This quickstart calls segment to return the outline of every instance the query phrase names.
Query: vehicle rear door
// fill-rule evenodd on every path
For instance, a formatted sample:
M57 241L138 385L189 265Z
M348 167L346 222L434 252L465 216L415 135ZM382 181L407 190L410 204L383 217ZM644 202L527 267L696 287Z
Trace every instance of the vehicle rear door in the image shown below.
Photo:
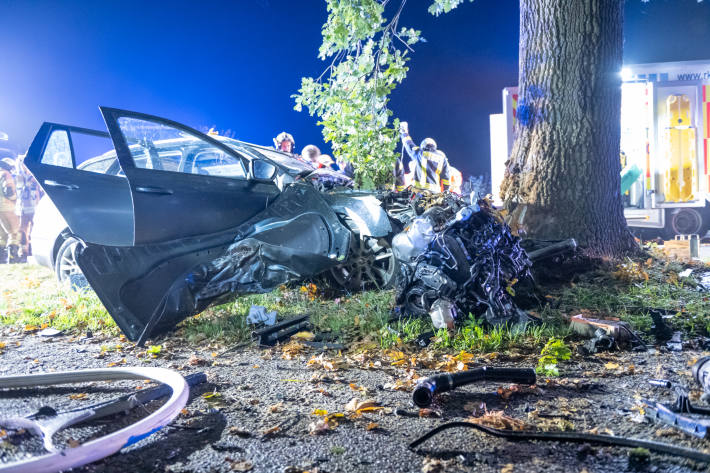
M115 152L109 133L52 123L44 123L31 144L24 162L61 213L73 233L79 236L86 242L104 245L121 246L134 244L133 208L129 184L126 178L118 173L111 175L89 169L81 170L81 164L91 158L106 154L108 159Z

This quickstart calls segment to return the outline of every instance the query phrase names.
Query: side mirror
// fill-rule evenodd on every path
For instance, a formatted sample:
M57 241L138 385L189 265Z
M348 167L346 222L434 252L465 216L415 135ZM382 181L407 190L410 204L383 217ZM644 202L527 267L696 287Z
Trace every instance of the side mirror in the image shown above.
M277 167L273 164L267 161L256 159L250 161L250 171L252 179L259 181L267 181L271 182L275 175L277 171Z

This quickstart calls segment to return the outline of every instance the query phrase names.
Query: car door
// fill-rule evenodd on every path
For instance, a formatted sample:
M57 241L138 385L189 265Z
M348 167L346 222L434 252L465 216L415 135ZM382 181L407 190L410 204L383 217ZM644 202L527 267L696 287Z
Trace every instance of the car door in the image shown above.
M122 246L133 244L134 238L133 209L129 183L125 177L115 174L111 175L76 168L92 157L114 153L109 133L53 123L44 123L31 144L24 162L55 205L60 211L73 233L80 236L86 242L105 245Z
M218 140L179 123L149 115L110 108L100 107L114 144L120 165L128 181L132 200L134 245L164 242L199 235L211 234L237 226L262 211L279 192L275 184L267 179L254 179L250 174L250 160ZM176 159L177 153L181 153L181 159Z

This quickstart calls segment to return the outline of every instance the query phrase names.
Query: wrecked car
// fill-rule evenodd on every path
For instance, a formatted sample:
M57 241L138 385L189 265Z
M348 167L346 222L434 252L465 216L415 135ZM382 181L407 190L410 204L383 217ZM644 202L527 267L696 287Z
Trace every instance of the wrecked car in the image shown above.
M340 286L353 290L368 287L384 288L393 285L398 263L389 246L395 230L380 201L372 193L353 191L351 181L341 174L315 169L286 153L228 138L208 135L174 121L136 112L100 107L109 133L53 123L44 123L30 146L25 162L67 223L72 237L77 239L76 263L112 317L130 340L141 343L210 306L241 294L267 292L289 281L326 273ZM106 165L82 167L91 158Z

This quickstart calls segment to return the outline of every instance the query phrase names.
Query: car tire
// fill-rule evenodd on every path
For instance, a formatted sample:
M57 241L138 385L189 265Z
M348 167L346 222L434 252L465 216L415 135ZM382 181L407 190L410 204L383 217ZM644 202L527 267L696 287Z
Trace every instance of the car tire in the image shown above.
M665 239L672 239L677 235L682 235L699 234L702 238L707 231L710 219L705 211L701 208L684 207L677 209L669 209L666 214Z
M79 240L73 237L68 237L63 242L58 249L54 264L55 274L60 283L69 283L72 288L84 288L88 286L88 282L84 276L76 261L76 250L79 244Z
M330 279L336 287L349 292L355 292L363 290L376 289L384 290L393 288L398 274L400 265L392 250L390 238L361 237L357 232L353 232L353 240L349 257L345 263L329 270Z

